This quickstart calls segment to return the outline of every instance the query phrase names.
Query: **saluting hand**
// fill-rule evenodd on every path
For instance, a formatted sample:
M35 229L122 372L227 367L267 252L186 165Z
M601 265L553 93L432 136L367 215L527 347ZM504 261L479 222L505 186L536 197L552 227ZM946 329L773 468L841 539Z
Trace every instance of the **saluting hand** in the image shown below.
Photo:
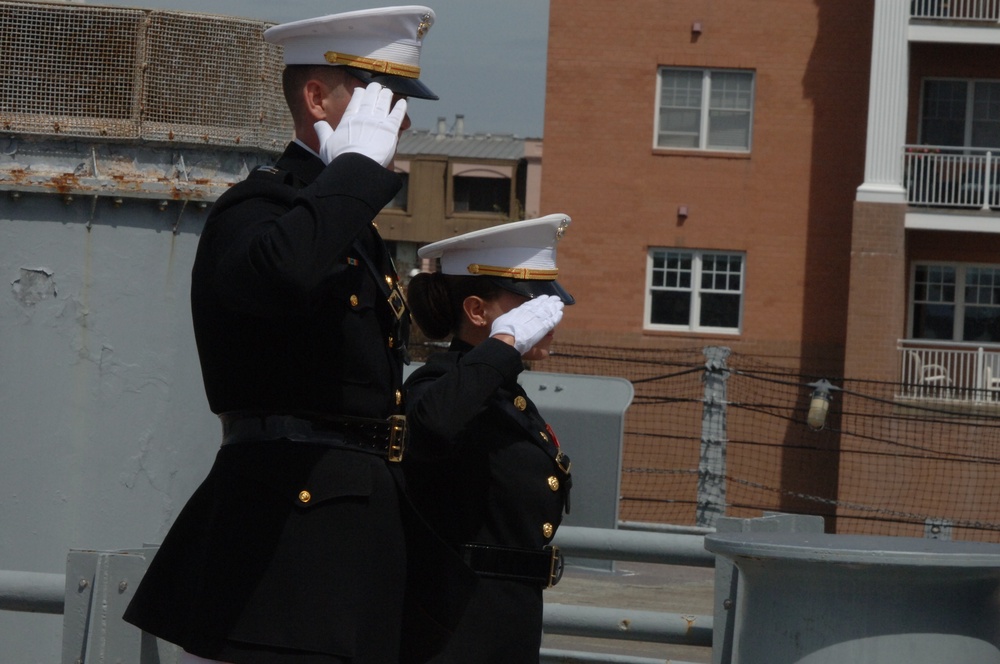
M319 155L327 165L340 155L349 152L360 153L387 167L394 157L399 133L407 108L406 99L401 99L392 107L393 92L374 81L364 88L356 88L335 131L325 119L313 124L320 142Z
M557 296L543 295L534 298L499 316L493 323L490 336L505 334L514 337L514 347L521 355L525 354L557 326L563 315L564 302Z

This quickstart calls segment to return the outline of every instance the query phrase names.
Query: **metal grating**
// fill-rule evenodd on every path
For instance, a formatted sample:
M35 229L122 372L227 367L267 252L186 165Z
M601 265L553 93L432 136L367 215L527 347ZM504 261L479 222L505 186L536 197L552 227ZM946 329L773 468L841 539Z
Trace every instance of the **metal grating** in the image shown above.
M262 34L270 22L197 13L0 1L0 131L30 134L141 139L147 141L281 150L291 135L291 122L280 91L281 49L263 42Z

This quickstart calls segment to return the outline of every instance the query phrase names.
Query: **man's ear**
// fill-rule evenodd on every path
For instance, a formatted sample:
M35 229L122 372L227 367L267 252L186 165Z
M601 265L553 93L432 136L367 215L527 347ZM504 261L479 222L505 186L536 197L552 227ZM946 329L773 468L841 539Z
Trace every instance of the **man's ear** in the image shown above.
M486 302L480 296L467 296L463 302L463 311L468 322L475 327L483 327L490 324L486 310Z
M316 79L310 79L304 85L301 91L304 103L303 107L311 118L313 122L326 119L327 115L326 110L323 105L323 101L329 90L327 85L321 81Z

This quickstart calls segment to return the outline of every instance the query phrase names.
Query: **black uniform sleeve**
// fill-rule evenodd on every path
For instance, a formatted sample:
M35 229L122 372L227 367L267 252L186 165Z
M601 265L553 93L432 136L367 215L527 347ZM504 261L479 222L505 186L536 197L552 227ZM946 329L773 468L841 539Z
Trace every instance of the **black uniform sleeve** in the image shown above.
M297 190L284 184L251 178L241 183L243 193L210 220L205 233L211 233L211 250L217 255L214 288L226 306L261 315L273 315L311 306L328 282L346 269L346 258L353 241L374 219L401 187L401 178L372 160L359 154L349 153L336 158L310 186Z
M514 381L523 369L523 364L519 353L512 346L491 337L460 357L457 362L448 367L432 360L407 381L406 395L408 424L411 428L413 443L418 453L449 445L460 431L486 406L488 401L502 385Z

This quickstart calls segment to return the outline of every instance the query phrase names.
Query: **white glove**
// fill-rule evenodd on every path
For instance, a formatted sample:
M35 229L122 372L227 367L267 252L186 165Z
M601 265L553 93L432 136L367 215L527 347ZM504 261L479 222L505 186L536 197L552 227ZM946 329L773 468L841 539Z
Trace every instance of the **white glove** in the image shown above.
M500 334L506 334L514 337L514 347L522 356L533 347L558 325L563 315L564 302L557 296L545 295L534 298L503 314L494 321L491 330L491 337Z
M322 120L314 124L320 145L319 155L326 165L339 155L349 152L360 153L387 167L394 157L400 128L406 113L407 105L405 99L401 99L390 109L394 92L372 81L366 88L356 87L335 132L327 121Z

